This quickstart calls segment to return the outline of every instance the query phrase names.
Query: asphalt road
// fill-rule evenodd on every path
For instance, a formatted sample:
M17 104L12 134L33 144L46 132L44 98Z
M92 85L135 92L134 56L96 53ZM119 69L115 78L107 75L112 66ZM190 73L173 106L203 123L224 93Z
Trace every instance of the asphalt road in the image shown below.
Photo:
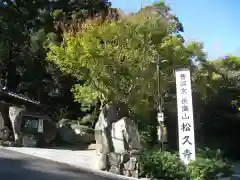
M3 180L60 180L111 180L110 178L106 178L95 175L93 173L85 172L76 168L67 165L54 162L19 153L0 148L0 179Z

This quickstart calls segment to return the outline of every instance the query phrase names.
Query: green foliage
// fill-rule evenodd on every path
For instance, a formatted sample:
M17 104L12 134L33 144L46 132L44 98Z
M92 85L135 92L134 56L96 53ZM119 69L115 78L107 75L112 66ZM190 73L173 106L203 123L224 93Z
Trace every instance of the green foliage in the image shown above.
M155 145L156 145L157 141L157 131L156 133L157 129L156 126L150 125L149 124L144 126L146 127L138 133L140 133L140 140L143 147L148 149L149 148ZM142 122L141 123L142 125Z
M178 35L179 30L171 23L166 23L166 17L170 11L167 7L163 14L158 12L158 4L154 6L150 6L143 9L139 12L130 16L126 16L118 21L107 21L100 23L96 20L85 22L81 31L75 34L65 34L63 43L60 45L52 44L49 46L50 50L46 58L58 65L62 72L69 74L75 77L80 81L85 83L79 85L75 85L72 91L76 101L86 104L95 104L98 99L103 103L122 103L126 105L133 116L137 119L144 116L147 120L154 109L156 102L156 59L158 54L161 55L161 59L167 59L161 66L161 92L167 91L174 83L174 69L180 67L186 67L191 65L191 59L199 55L195 51L190 53L188 47L183 44L182 40ZM175 21L175 18L170 21Z
M203 149L196 149L197 158L198 157L204 158L215 159L222 159L223 157L223 153L220 149L216 150L214 150L209 148L205 148Z
M198 157L195 162L190 162L190 164L188 166L188 170L190 178L190 179L195 180L207 180L212 179L212 180L224 177L230 177L233 173L232 167L229 163L219 159L212 158L212 159L205 157Z
M153 152L147 152L142 155L140 165L141 170L147 178L154 178L168 180L185 180L187 176L185 165L180 161L178 156L169 152L163 151L165 152L157 152L151 151Z
M202 150L199 149L197 152L197 157L196 161L190 162L186 168L179 158L176 154L164 151L165 152L155 151L145 152L141 157L140 166L144 176L151 178L163 179L170 180L184 180L189 178L192 180L207 180L211 179L212 180L217 179L221 177L229 177L233 174L233 170L231 165L227 160L223 159L219 152L220 151L214 151L207 148Z
M236 56L228 56L222 59L212 61L211 63L215 65L216 67L221 68L225 68L229 70L236 70L240 69L240 58Z
M196 180L200 180L217 179L223 177L230 177L233 173L233 168L231 164L229 163L227 159L223 158L223 153L220 149L216 150L214 150L209 148L206 148L202 149L197 149L196 153L197 157L196 161L192 162L188 165L188 171L190 175L190 178Z
M78 84L76 84L72 89L72 93L74 94L76 101L82 103L82 105L89 105L97 103L98 99L99 95L98 97L98 92L93 90L93 89L90 88L90 87Z
M143 147L148 149L154 146L158 143L157 130L158 123L156 119L156 114L155 110L153 108L154 111L149 111L148 115L146 116L139 116L135 118L138 119L138 126L140 135L140 139L143 146ZM139 114L141 115L141 113L137 113ZM151 116L149 116L150 113Z
M238 135L240 126L239 119L239 92L240 92L238 88L222 87L223 88L218 88L218 90L215 94L211 95L207 103L204 108L204 114L202 114L203 121L203 126L202 126L205 138L205 145L211 148L219 148L223 150L226 156L234 158L239 157L240 148L238 146ZM218 136L215 135L218 134Z
M140 67L136 64L142 62L137 58L142 55L141 48L135 49L134 41L140 41L135 38L135 39L122 36L122 32L126 28L126 34L129 34L132 30L133 26L120 22L112 23L101 26L94 26L89 31L91 32L84 32L79 35L78 38L68 38L66 44L61 47L52 46L52 52L49 53L49 58L58 64L63 71L74 75L81 80L88 76L88 78L84 86L78 86L74 88L74 91L78 93L77 98L82 96L81 102L85 102L88 103L96 101L96 95L106 102L122 101L127 102L132 100L131 96L137 97L131 92L136 92L137 88L139 88L140 82L144 81L143 77L139 77L139 80L134 78L140 75ZM100 43L99 35L105 42L110 40L113 42L108 43L102 47ZM120 39L129 39L129 44L122 40L122 45L118 44ZM149 67L154 59L147 61L149 62L143 62ZM124 64L120 62L124 60ZM148 67L145 71L149 71ZM136 68L132 68L134 65ZM131 73L130 70L134 70ZM142 72L144 73L144 68Z
M51 16L54 20L59 19L60 16L63 16L67 13L63 12L63 10L62 9L58 9L50 13Z
M50 1L46 0L40 1L31 1L27 2L24 0L11 1L1 1L0 12L0 29L1 33L0 38L0 78L1 82L5 75L8 74L6 78L8 83L8 88L15 92L17 91L26 95L31 98L36 99L49 106L49 110L58 121L62 116L61 109L64 109L68 112L64 113L64 118L69 118L73 119L77 117L81 116L80 104L73 101L72 94L70 91L73 85L76 84L76 80L72 76L64 75L54 63L46 61L45 60L47 49L49 43L59 43L62 39L62 31L58 29L58 26L64 24L58 23L67 19L69 23L73 22L71 16L83 11L87 12L85 18L93 15L103 10L107 10L110 5L108 1L99 0L95 1L90 0L84 1L78 1L74 0L70 2L63 0Z
M88 124L92 125L92 124L95 119L95 118L92 114L88 114L83 117L79 119L80 124L83 125L90 125Z
M239 158L240 149L237 144L238 144L238 132L240 127L239 118L240 120L239 111L239 107L240 103L239 96L240 92L239 75L239 67L240 62L239 57L229 56L224 58L217 60L211 62L211 64L216 70L212 75L212 80L211 84L214 90L214 93L208 93L208 100L204 106L204 114L202 114L203 120L204 118L203 124L204 136L207 137L205 141L206 146L213 148L220 148L224 150L224 155L233 158ZM216 133L219 136L215 136Z
M195 73L196 66L194 62L206 62L206 56L203 50L203 44L196 42L191 42L185 43L179 32L183 30L182 26L176 16L172 14L170 8L163 3L157 4L151 6L145 7L138 12L128 16L123 16L119 21L109 21L99 22L98 18L91 20L88 19L85 23L78 24L81 28L75 33L68 32L64 33L62 44L51 43L49 47L49 51L47 55L47 60L56 64L63 73L73 76L80 82L74 85L72 92L76 101L82 104L82 107L90 107L96 104L100 100L102 105L107 103L118 104L124 104L132 118L138 121L140 129L142 141L149 146L153 146L156 142L156 112L151 111L156 108L157 92L157 83L156 60L159 54L161 62L160 77L162 96L168 91L168 96L175 100L175 94L175 77L174 73L176 68L191 67ZM200 86L193 86L196 91L201 92L205 88L206 82L202 75L200 72L201 82ZM169 105L168 109L173 109ZM198 83L197 79L194 83Z

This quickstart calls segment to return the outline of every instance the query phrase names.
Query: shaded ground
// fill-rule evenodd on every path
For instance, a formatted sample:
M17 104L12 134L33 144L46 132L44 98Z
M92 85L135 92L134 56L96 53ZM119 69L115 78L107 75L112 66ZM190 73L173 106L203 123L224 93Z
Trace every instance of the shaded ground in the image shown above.
M0 149L0 179L19 180L44 180L42 179L49 180L91 180L111 180L110 178L106 178L95 175L91 173L85 172L67 165L53 162L51 161L42 159L27 155L11 151L4 149Z
M238 180L240 179L240 162L235 162L233 163L234 167L235 176L238 177ZM236 177L236 179L237 179L237 178Z

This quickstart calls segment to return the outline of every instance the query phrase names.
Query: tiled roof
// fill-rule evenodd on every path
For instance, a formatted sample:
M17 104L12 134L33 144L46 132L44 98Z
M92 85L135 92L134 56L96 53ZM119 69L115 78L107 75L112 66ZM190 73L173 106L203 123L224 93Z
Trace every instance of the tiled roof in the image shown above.
M28 97L21 94L15 93L11 91L3 89L0 90L3 95L11 97L22 100L26 102L28 102L34 104L40 105L41 103L39 101L33 100Z

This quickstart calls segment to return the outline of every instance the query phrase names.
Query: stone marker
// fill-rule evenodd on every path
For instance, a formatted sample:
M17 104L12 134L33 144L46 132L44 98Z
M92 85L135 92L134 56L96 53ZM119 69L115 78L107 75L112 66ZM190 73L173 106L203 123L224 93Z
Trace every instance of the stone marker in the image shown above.
M100 113L99 118L96 124L95 129L95 137L97 146L96 150L99 158L98 163L98 168L102 170L106 170L115 173L128 176L138 177L138 164L142 147L141 147L139 135L138 130L136 123L132 120L126 117L120 118L122 119L117 119L117 115L116 111L113 106L106 105L108 106L104 107Z

